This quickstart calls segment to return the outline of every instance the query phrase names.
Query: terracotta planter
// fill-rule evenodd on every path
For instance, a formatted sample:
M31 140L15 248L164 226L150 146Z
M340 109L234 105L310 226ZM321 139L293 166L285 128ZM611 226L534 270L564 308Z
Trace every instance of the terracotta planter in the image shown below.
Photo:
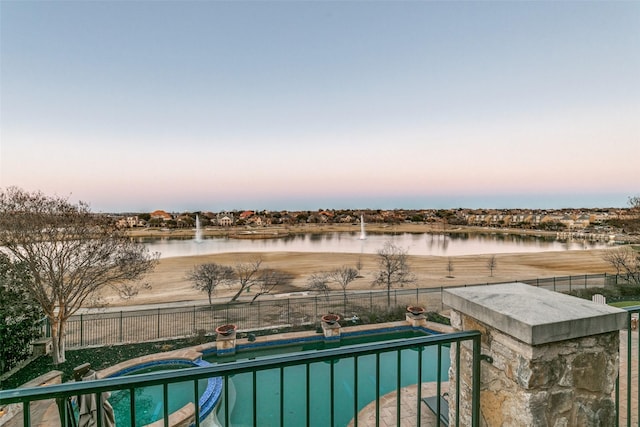
M416 306L409 306L408 308L407 306L407 311L414 315L418 315L422 314L426 311L424 307Z
M327 314L322 316L322 321L326 323L331 325L335 323L340 320L340 316L335 314Z
M236 325L232 324L226 324L220 326L215 329L215 332L221 335L226 336L230 335L231 334L236 331L237 327Z

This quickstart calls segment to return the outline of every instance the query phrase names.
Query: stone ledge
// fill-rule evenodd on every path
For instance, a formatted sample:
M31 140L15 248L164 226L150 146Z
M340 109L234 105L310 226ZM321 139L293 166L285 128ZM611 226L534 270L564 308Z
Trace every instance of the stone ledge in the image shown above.
M444 304L466 315L470 316L530 345L538 345L620 330L627 327L627 311L602 304L596 304L590 301L528 285L523 283L509 283L496 285L445 289L442 296Z

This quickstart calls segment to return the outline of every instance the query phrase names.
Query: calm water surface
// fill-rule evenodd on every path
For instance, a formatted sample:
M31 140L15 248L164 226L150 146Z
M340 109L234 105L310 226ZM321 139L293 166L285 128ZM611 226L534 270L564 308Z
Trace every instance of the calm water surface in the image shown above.
M600 249L609 247L610 243L578 240L563 241L547 237L509 235L500 233L490 234L471 234L467 233L453 234L411 233L381 234L368 234L366 240L360 240L360 232L344 233L304 234L272 239L232 239L221 237L206 238L199 242L192 238L183 239L175 238L147 238L141 239L152 252L160 252L162 258L236 252L301 252L358 253L375 254L388 241L408 251L409 255L455 256L494 253L518 253L554 251Z

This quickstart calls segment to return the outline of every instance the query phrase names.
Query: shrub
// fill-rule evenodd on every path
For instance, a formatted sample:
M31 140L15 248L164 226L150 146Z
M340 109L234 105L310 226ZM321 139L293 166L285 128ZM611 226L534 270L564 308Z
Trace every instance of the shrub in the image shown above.
M41 333L39 326L43 313L40 307L27 290L26 282L33 280L25 264L20 262L12 262L7 255L0 252L0 335L2 343L0 347L0 374L10 370L24 360L31 356L31 342L39 337Z

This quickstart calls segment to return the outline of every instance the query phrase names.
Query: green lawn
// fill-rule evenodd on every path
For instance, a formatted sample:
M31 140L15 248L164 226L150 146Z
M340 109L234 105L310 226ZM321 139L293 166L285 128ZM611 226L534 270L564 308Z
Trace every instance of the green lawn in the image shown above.
M640 301L621 301L617 302L613 302L609 304L609 305L620 308L634 306L640 306Z

